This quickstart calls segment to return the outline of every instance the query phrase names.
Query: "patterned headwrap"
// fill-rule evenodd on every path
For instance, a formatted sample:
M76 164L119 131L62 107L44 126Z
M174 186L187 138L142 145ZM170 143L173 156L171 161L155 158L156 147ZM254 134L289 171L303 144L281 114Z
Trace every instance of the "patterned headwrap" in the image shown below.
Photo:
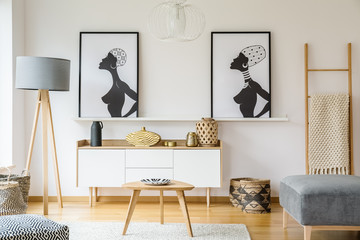
M127 55L125 51L119 48L115 48L113 49L108 53L110 53L117 59L116 66L117 67L125 65L127 59Z
M248 64L249 67L253 66L262 61L266 56L266 52L264 47L260 45L254 45L245 48L240 52L242 53L249 59Z

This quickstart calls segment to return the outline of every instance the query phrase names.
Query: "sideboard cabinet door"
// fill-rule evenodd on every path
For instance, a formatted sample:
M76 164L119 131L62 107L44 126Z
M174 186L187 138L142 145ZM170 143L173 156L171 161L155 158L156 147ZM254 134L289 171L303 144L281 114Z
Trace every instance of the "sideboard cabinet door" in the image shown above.
M92 149L80 149L78 153L78 187L121 187L122 184L125 183L125 150L114 150Z
M221 187L221 157L220 150L174 150L174 179L192 184L196 187Z

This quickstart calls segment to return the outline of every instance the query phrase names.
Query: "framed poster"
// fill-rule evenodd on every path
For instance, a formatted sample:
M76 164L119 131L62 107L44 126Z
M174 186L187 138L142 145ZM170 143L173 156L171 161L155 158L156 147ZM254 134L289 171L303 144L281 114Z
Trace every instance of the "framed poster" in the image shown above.
M270 32L212 32L211 39L211 68L212 94L211 92L212 117L217 118L257 118L261 117L266 118L270 117L271 96L270 91L271 70L270 69Z
M138 70L138 58L139 54L138 47L139 47L138 32L80 32L80 49L79 82L79 117L92 118L131 117L138 117L138 81L139 77Z

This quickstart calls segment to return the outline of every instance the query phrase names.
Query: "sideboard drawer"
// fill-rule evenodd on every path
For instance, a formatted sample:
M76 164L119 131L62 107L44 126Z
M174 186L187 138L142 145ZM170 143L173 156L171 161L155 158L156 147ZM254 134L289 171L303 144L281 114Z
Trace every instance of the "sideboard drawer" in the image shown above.
M173 169L126 169L126 182L130 182L139 181L142 179L151 178L160 178L173 179Z
M162 168L172 168L173 166L173 150L150 150L152 149L146 150L128 150L127 148L126 153L126 167L141 167Z

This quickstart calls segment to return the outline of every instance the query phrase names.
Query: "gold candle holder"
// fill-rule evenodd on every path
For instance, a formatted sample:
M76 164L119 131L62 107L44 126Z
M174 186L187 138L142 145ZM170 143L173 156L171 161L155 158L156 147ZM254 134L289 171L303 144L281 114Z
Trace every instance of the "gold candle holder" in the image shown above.
M170 141L167 143L169 147L175 147L176 146L176 142L174 141Z

